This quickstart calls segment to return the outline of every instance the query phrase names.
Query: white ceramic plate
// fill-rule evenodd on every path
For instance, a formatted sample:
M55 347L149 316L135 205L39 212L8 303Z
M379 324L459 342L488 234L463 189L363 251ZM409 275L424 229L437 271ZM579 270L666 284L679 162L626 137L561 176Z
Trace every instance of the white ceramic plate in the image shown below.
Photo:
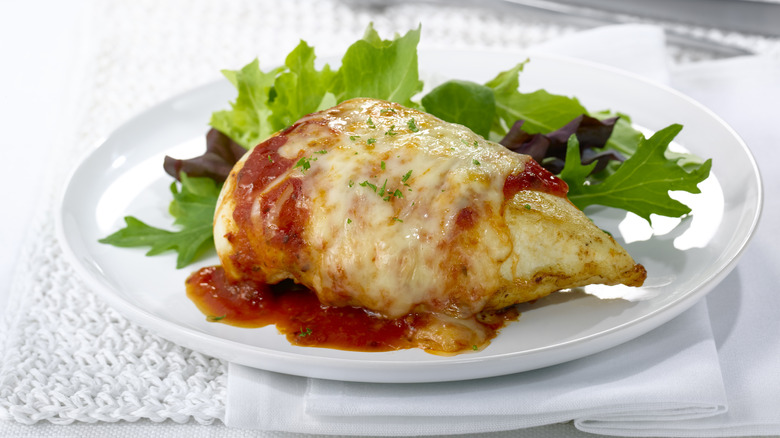
M555 93L576 96L591 110L612 109L630 114L637 125L652 131L677 122L686 126L677 139L680 146L714 160L712 177L702 184L703 194L693 197L694 216L683 221L657 220L653 229L635 217L613 210L596 208L586 211L600 227L612 231L637 261L645 265L649 274L642 301L604 300L580 292L554 294L531 305L523 305L521 319L505 328L485 351L445 358L414 350L383 353L364 353L292 346L272 327L245 329L209 322L185 296L184 279L198 267L219 263L215 255L183 270L175 270L175 253L145 258L145 249L122 249L98 243L99 239L123 227L123 216L133 215L153 225L170 229L172 221L167 212L171 179L161 170L164 154L182 158L201 154L210 113L226 106L236 95L228 81L219 81L195 89L152 108L120 127L75 170L62 198L61 209L57 217L59 238L72 262L81 275L111 306L158 335L197 351L253 367L309 377L372 382L428 382L480 378L530 370L583 357L636 338L683 312L710 291L733 267L755 228L760 210L762 194L757 168L746 146L731 129L704 107L673 91L620 72L571 59L534 55L521 77L521 90L544 88ZM429 77L467 79L483 82L525 58L518 53L421 52L420 69ZM607 288L606 293L623 293L621 289Z

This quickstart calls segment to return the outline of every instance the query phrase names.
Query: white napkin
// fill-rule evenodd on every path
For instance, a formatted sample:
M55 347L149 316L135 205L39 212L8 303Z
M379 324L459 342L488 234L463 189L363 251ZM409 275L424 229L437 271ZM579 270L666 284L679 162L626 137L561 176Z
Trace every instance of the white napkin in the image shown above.
M757 232L736 269L707 298L727 394L729 408L727 414L691 423L704 435L780 435L780 295L777 290L780 283L780 198L776 192L780 185L780 133L778 129L780 93L780 52L772 56L735 58L689 66L674 72L672 85L710 107L734 127L750 147L760 168L765 192L764 210Z
M778 258L771 250L771 244L777 240L777 205L768 201L763 226L742 264L712 294L712 315L716 323L713 337L707 304L703 301L671 322L631 342L596 355L549 368L513 375L473 381L417 385L363 384L309 379L277 374L230 364L225 424L233 427L310 433L384 435L475 433L516 429L572 420L579 429L595 433L648 436L718 435L720 429L731 427L730 435L780 431L780 372L775 370L780 361L780 347L771 334L780 333L780 318L775 317L779 297L770 296L777 279ZM779 67L772 63L773 73L743 83L745 87L762 85L751 95L746 88L723 94L722 82L730 82L741 73L741 63L768 63L749 58L672 71L667 68L662 31L652 26L630 25L595 29L545 44L537 49L615 64L660 81L667 81L718 109L721 101L706 101L711 92L730 98L743 95L723 112L738 129L753 129L758 140L771 124L771 103L780 101L780 96L767 100L767 111L741 122L753 104L748 98L760 99L764 92L778 93ZM763 152L768 160L772 143L766 143ZM780 143L775 132L775 145Z
M614 422L628 428L627 423L637 423L636 427L655 430L658 422L704 417L723 413L725 401L715 349L708 321L706 305L701 303L669 323L631 342L602 353L568 363L539 370L500 377L460 382L421 384L367 384L303 378L262 371L230 363L228 374L228 394L226 410L226 424L233 427L306 433L357 435L386 435L391 436L459 434L510 430L568 421L601 423Z

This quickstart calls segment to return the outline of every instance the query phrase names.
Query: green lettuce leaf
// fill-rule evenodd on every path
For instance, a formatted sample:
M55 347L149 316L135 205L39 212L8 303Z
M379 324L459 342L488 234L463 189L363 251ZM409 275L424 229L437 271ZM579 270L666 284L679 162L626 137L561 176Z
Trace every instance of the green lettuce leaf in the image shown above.
M382 40L373 26L369 25L363 38L350 46L343 57L333 90L338 102L357 97L367 97L396 102L409 107L416 107L411 98L422 90L423 83L419 80L417 46L419 42L421 29L411 30L403 36L397 36L392 40Z
M500 73L493 79L484 84L494 91L496 106L496 112L491 131L494 139L501 139L516 121L524 120L523 129L530 133L547 133L558 129L580 115L588 113L586 109L574 98L552 94L544 90L539 90L529 93L522 93L518 90L519 86L519 75L527 61L517 65L511 69Z
M322 71L317 71L314 66L315 56L314 49L302 40L297 47L287 56L285 63L286 69L276 77L273 88L275 97L268 105L270 112L269 120L273 133L291 125L303 116L321 109L333 106L333 97L331 90L335 74L326 64Z
M423 97L421 102L426 112L434 115L446 121L463 125L487 139L489 135L496 108L494 93L490 88L470 81L451 80L435 88Z
M213 245L213 218L219 191L217 184L211 178L189 178L182 172L180 191L175 181L171 185L170 190L174 198L169 207L169 211L175 219L174 224L181 228L177 231L171 231L151 226L131 216L125 217L125 227L98 241L119 247L151 247L146 256L152 256L171 250L177 251L177 268L182 268L193 262L198 256Z
M591 184L586 181L591 166L583 166L579 160L579 144L574 137L570 138L565 166L560 175L569 185L569 199L580 209L596 204L617 208L632 212L649 221L651 214L674 217L679 217L691 212L690 208L669 196L669 191L684 191L692 193L701 193L697 185L709 176L711 159L689 173L674 160L665 158L665 152L671 142L683 127L675 124L658 131L648 139L642 137L634 154L629 158L611 175L599 183Z
M280 67L265 73L259 67L259 61L256 59L238 71L224 70L223 74L238 90L236 101L231 104L232 109L219 111L213 113L209 124L247 149L251 148L272 134L275 130L269 121L272 111L269 105L269 97L277 75L284 67Z

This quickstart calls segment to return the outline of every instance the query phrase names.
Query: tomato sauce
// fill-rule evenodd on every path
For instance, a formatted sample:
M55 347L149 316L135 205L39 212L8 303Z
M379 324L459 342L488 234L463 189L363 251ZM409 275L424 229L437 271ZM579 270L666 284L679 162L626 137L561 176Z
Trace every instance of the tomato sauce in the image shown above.
M208 321L248 328L262 327L274 324L292 345L322 347L345 350L375 352L414 348L419 347L414 336L415 331L427 325L432 317L424 313L413 313L397 319L385 319L362 308L326 306L320 303L315 293L304 287L289 281L271 285L251 280L229 280L221 266L201 268L186 280L187 295L206 317ZM488 339L492 339L501 327L518 316L513 308L505 312L496 312L478 320L489 332Z
M264 249L271 247L274 253L285 256L273 262L280 266L291 265L301 262L305 245L303 238L303 228L308 218L309 213L302 189L302 180L298 177L291 177L269 189L268 186L294 167L295 161L279 154L279 149L287 143L289 133L299 125L294 125L261 143L253 149L236 176L236 185L234 194L235 204L233 215L238 231L225 236L236 249L232 259L234 267L246 274L247 278L264 279L260 274L254 274L260 269L256 262L264 260L260 255ZM259 202L259 215L253 216L253 210Z
M568 191L568 186L566 182L556 176L538 164L535 160L531 159L526 164L522 173L510 175L506 178L503 189L505 198L508 199L520 191L525 190L530 190L543 192L561 197L565 197Z

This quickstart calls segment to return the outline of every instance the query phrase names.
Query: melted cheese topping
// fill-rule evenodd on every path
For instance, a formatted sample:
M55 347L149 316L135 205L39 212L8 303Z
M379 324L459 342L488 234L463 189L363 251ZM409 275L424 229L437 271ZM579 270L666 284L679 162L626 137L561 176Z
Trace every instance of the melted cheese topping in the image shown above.
M506 199L505 187L508 176L522 174L530 158L483 139L463 126L446 123L430 115L395 104L369 99L352 99L333 108L306 117L253 150L239 162L223 188L215 219L215 237L219 256L229 276L273 283L289 277L315 291L323 304L363 307L391 319L419 311L468 318L486 309L497 309L586 282L635 284L642 273L619 246L562 197L526 189ZM590 258L573 260L583 245L590 247ZM551 227L558 237L550 240Z

